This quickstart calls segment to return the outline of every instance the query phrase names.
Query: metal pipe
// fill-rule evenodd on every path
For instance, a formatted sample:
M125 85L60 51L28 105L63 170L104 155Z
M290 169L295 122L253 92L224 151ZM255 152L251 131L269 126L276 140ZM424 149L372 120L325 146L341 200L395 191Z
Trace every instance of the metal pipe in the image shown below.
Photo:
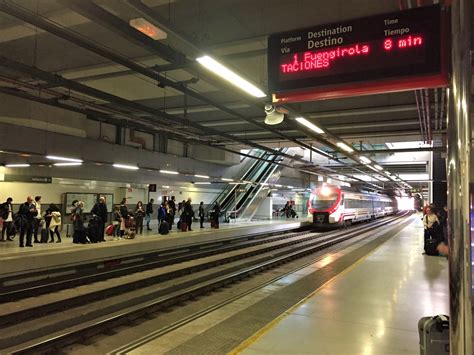
M424 102L426 115L425 116L427 128L427 133L428 143L431 143L432 141L431 123L430 110L429 93L428 89L424 89Z
M435 126L434 129L437 130L438 130L439 126L438 119L439 110L438 101L438 90L436 87L434 90L434 122Z
M448 156L447 160L448 192L448 204L449 216L448 220L449 256L450 325L450 354L454 355L467 354L472 354L472 269L470 218L470 204L469 197L471 130L470 124L471 82L470 43L471 36L472 0L458 0L452 2L451 11L451 61L452 65L451 82L448 97Z
M423 109L418 98L418 90L414 90L415 98L418 111L418 115L420 126L421 138L422 138L424 143L426 143L426 139L423 121L424 121L423 118L424 114L423 113Z

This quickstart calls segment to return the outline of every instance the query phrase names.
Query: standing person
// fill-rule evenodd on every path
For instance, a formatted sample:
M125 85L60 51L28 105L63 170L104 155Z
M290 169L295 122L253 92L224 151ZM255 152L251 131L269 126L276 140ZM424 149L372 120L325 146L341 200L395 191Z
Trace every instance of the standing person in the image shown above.
M150 224L152 217L154 210L153 212L153 207L154 199L150 199L150 200L146 206L146 216L145 218L146 222L147 230L153 230L150 228Z
M200 228L204 228L203 224L205 215L204 204L203 206L203 201L201 201L199 206L199 210L198 212L200 219Z
M3 220L3 224L0 242L6 241L5 240L5 233L6 235L6 240L10 241L14 241L8 233L11 228L13 221L13 208L12 204L13 200L10 196L9 198L7 198L6 202L2 204L0 209L1 213L1 216L0 216Z
M447 206L444 206L437 214L440 225L442 231L444 243L447 244L448 244L447 222L448 222L448 211Z
M162 202L158 210L158 230L160 227L161 223L167 219L166 202Z
M140 234L141 235L143 231L143 221L145 214L145 210L142 201L138 201L138 202L135 209L134 214L136 226L136 232Z
M61 224L61 213L59 212L59 208L54 204L50 204L49 208L46 210L45 217L46 227L49 231L51 240L50 241L51 243L54 242L54 235L58 236L57 237L57 243L61 243L61 237L59 231L59 227Z
M192 199L190 198L188 198L186 202L184 204L183 211L184 219L183 219L186 224L187 222L188 230L191 231L192 231L192 224L194 216L194 211L192 207Z
M174 223L176 213L177 209L175 198L175 196L172 196L168 203L170 210L169 222L170 226L170 231L171 229L171 227Z
M219 203L219 202L216 201L214 208L213 219L214 217L214 228L218 229L219 227L219 216L221 211L221 207Z
M36 209L37 213L34 219L33 229L34 233L34 242L37 243L41 243L38 239L38 233L41 227L42 222L41 207L41 196L36 196L33 203Z
M105 242L104 234L105 232L105 225L107 221L108 213L107 208L106 201L104 196L100 196L98 200L91 210L91 212L93 215L98 217L98 241L101 242Z
M29 195L26 202L21 205L18 212L18 216L20 219L20 237L19 239L20 247L25 247L24 240L26 234L26 247L33 247L32 242L32 237L35 220L35 218L38 213L35 206L33 198Z
M76 241L75 243L87 244L86 234L86 230L84 224L84 202L82 201L78 201L74 210L74 215L73 219L74 223L74 233Z

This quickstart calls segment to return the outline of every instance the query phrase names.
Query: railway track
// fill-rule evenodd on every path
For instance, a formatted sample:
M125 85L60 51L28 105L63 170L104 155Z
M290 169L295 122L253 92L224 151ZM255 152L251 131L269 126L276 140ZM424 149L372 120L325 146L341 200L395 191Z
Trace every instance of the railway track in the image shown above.
M343 230L325 233L303 232L285 236L275 236L260 243L249 243L233 249L175 263L170 263L157 269L148 269L131 274L94 282L74 288L55 292L49 295L38 296L14 303L22 309L6 308L0 315L0 323L3 329L0 339L0 348L9 353L38 353L50 351L77 342L82 342L95 335L110 331L115 327L133 322L171 306L210 292L216 289L303 256L322 250L381 227L402 217L398 216Z

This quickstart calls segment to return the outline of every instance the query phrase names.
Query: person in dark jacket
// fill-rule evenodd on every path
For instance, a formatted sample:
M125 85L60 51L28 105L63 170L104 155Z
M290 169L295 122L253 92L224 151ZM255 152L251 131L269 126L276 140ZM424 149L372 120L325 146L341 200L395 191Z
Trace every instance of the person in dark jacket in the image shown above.
M214 228L218 229L219 227L219 216L221 212L221 207L219 203L220 202L216 202L214 206L213 218L214 220Z
M201 201L199 206L199 210L198 212L200 219L200 228L204 228L203 224L205 216L205 213L203 201Z
M167 215L166 202L163 202L160 206L158 210L158 228L159 228L162 222L167 220Z
M78 201L75 207L72 212L73 214L74 235L74 239L75 239L74 243L79 243L84 244L88 243L86 236L86 229L84 223L85 220L84 215L84 202L82 201Z
M9 231L10 230L13 223L13 206L12 204L13 200L11 197L7 198L6 202L2 204L0 209L1 213L1 217L3 221L2 231L1 236L0 242L6 241L5 240L5 233L6 235L6 240L10 241L14 241L13 240L9 234L8 235Z
M136 233L142 234L143 230L143 221L145 214L145 210L142 201L138 201L138 202L134 211L134 215L136 226Z
M171 231L171 227L174 223L175 218L177 209L175 198L175 196L173 196L172 195L171 200L168 201L169 212L169 219L170 229Z
M188 199L184 204L182 216L183 221L186 223L187 223L188 229L190 231L192 231L192 223L194 216L194 211L192 207L192 202L191 198L188 198Z
M98 242L105 241L104 235L105 231L105 225L107 221L108 217L108 213L107 208L106 201L104 196L100 196L99 200L96 203L93 207L91 211L91 213L99 218L98 228L99 236L98 234L99 240L98 238Z
M145 218L146 222L147 230L153 230L150 228L150 224L152 216L154 211L153 210L154 199L150 199L149 203L146 206L146 214Z
M18 213L18 218L20 218L20 237L19 239L20 247L24 247L25 245L24 243L25 235L26 233L26 247L33 247L32 242L32 237L34 225L34 221L37 214L38 213L34 204L33 203L33 199L31 196L27 196L27 201L20 206Z
M129 213L128 208L126 204L126 198L123 198L120 204L120 211L121 215L124 220L127 220L129 216Z

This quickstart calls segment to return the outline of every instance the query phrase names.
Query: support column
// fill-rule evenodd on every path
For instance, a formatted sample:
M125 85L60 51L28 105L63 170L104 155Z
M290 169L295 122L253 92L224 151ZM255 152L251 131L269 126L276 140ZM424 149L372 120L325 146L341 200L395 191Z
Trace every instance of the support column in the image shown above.
M470 62L471 0L453 0L451 11L452 32L451 36L452 54L452 74L449 92L448 125L448 158L447 162L448 182L449 238L449 276L450 298L450 355L472 354L472 313L471 294L472 290L471 255L469 189L471 132L469 112L470 100L470 85L471 73Z

